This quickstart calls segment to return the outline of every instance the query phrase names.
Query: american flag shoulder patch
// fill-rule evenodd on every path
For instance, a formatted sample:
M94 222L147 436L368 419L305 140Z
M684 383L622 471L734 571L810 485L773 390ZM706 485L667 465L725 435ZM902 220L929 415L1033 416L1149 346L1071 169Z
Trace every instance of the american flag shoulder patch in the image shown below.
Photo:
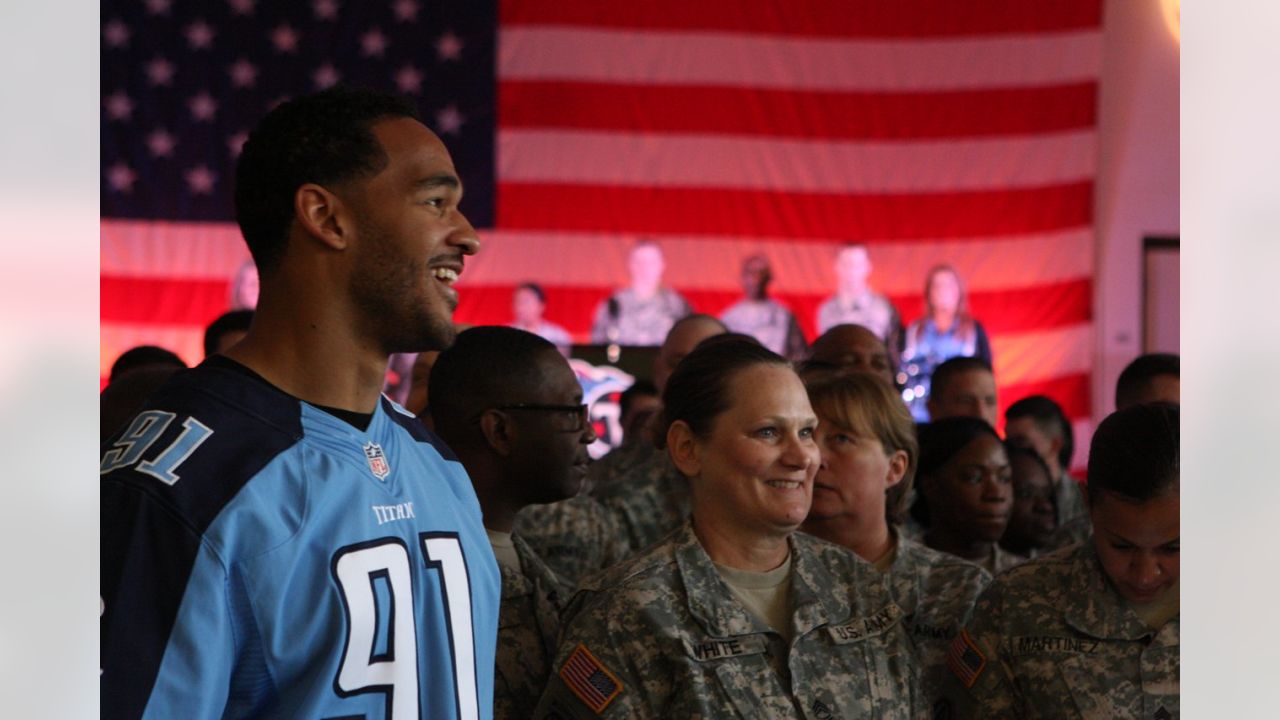
M597 715L601 714L607 707L624 689L621 681L598 661L586 648L583 644L579 643L559 671L559 676L570 690Z
M961 630L960 634L953 640L948 651L947 660L948 667L964 684L966 688L971 688L976 682L987 662L986 658L966 630Z

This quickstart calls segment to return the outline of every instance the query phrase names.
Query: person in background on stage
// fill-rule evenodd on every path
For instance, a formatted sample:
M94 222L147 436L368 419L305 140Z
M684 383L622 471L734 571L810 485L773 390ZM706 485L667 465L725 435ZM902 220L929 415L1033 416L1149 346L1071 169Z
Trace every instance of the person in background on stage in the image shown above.
M513 296L513 311L514 319L510 326L536 334L554 344L564 357L568 357L572 340L570 333L561 326L545 320L543 316L546 306L546 296L541 286L532 282L524 282L517 287Z
M866 244L860 243L847 243L837 253L833 267L837 282L836 293L819 307L816 319L819 334L825 333L834 326L842 324L855 324L871 329L893 352L901 352L901 321L899 313L887 297L874 291L868 281L873 268Z
M990 367L993 362L989 339L981 323L974 318L969 311L967 293L960 275L951 265L942 264L932 267L926 275L924 291L925 315L907 326L902 354L900 384L912 392L908 401L917 420L922 422L931 418L925 406L930 393L930 380L936 368L948 359L955 357L978 357Z
M721 319L731 331L751 335L769 349L794 361L800 360L805 355L806 345L804 336L794 316L788 308L768 296L768 286L773 278L771 266L767 257L758 254L747 257L742 263L741 278L744 297L721 314Z
M690 305L678 292L662 285L665 262L660 246L651 241L641 241L634 246L629 255L628 268L631 285L615 292L596 307L591 332L591 342L598 344L610 344L640 346L658 346L676 321L692 312Z

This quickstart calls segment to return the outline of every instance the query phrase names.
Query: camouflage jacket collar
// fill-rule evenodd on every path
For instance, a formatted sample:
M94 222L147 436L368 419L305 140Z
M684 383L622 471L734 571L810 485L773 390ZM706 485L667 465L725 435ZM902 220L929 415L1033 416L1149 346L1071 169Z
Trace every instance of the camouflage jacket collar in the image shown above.
M711 637L728 637L770 632L769 628L749 613L733 595L694 533L690 522L686 522L679 534L672 538L675 546L674 554L682 584L686 591L690 613ZM792 564L790 596L793 604L792 620L797 638L818 627L843 621L850 616L850 609L844 599L829 590L842 585L819 560L809 545L812 539L794 532L789 540Z
M544 597L561 606L567 601L573 589L544 562L519 534L512 534L512 540L521 568L521 573L510 572L507 568L503 568L502 577L502 599L506 600L526 596L537 591L540 598Z
M929 564L925 558L920 544L895 531L896 541L897 542L894 559L888 570L888 574L893 578L894 584L898 589L894 599L905 615L914 615L923 591L923 576L927 572Z
M1096 638L1115 640L1138 640L1154 635L1153 631L1144 624L1108 581L1098 559L1092 537L1078 546L1072 554L1073 564L1069 580L1069 594L1077 599L1064 610L1064 619L1067 624L1079 631Z

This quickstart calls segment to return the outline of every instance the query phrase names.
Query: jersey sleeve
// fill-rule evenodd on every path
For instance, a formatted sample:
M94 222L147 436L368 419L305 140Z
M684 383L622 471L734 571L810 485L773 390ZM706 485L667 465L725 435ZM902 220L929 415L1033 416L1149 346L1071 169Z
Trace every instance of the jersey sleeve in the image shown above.
M171 509L136 486L108 479L101 484L101 617L100 621L101 685L101 718L110 719L154 717L219 718L226 704L234 649L230 629L226 575L220 561L205 549L199 535Z

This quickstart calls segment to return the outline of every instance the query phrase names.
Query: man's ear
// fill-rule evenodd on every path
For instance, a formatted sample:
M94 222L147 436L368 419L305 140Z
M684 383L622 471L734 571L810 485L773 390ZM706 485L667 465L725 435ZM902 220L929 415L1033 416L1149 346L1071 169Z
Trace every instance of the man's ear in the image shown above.
M904 477L909 464L909 459L905 450L895 450L889 457L889 464L888 473L886 479L886 490L897 485Z
M1065 443L1065 439L1059 435L1054 435L1049 438L1050 442L1050 454L1052 458L1057 459ZM1064 473L1066 472L1067 468L1061 468Z
M480 427L489 448L496 454L502 457L507 457L511 454L513 445L513 433L514 429L510 422L510 417L502 411L492 409L484 411L480 418Z
M673 462L682 474L688 477L696 477L700 473L701 461L697 439L689 425L683 420L672 423L668 430L666 439L668 450Z
M307 183L300 186L295 193L294 200L295 219L308 235L317 239L333 250L342 250L346 248L350 240L347 224L345 218L346 209L341 199L336 194L321 186L313 183Z

